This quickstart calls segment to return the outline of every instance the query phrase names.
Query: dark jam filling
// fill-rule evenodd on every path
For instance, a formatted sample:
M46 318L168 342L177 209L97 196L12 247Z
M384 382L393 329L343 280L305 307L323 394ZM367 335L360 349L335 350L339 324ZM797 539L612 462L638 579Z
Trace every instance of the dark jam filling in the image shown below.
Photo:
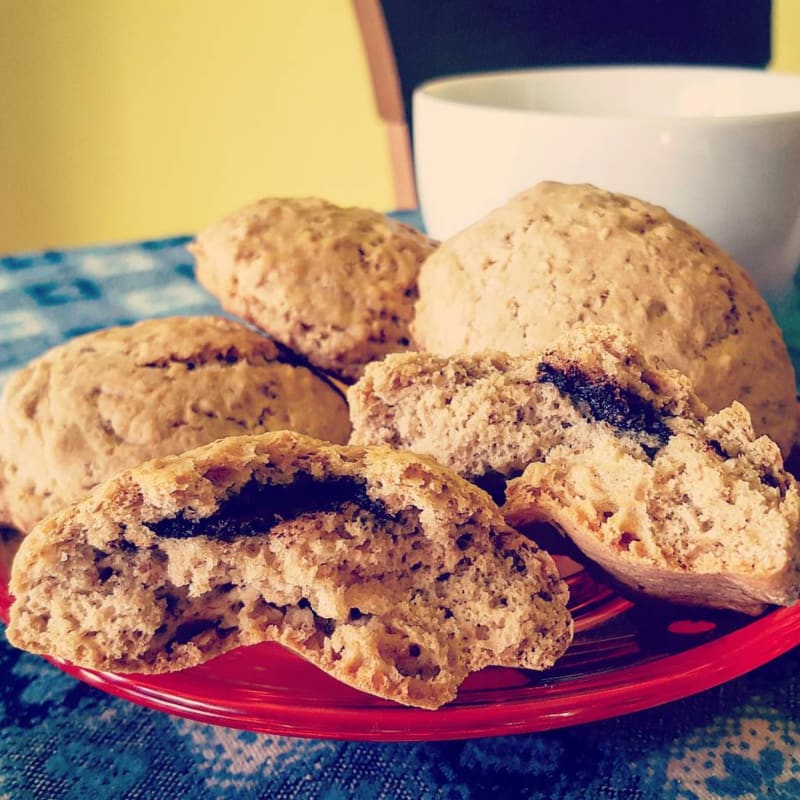
M229 542L237 538L254 536L266 533L279 523L295 519L305 514L337 511L346 505L353 505L384 521L394 520L381 502L373 500L367 495L365 482L354 478L341 476L320 480L304 472L297 472L289 484L268 484L252 479L236 494L220 502L218 509L213 515L200 519L188 518L183 511L175 517L144 524L158 536L165 538L182 539L203 536Z
M625 389L610 381L594 381L576 366L570 366L564 371L545 363L539 363L536 376L540 383L552 383L564 394L568 395L576 405L595 420L605 422L626 433L651 437L650 441L641 443L644 450L650 457L669 440L671 433L663 418L652 405L631 390Z

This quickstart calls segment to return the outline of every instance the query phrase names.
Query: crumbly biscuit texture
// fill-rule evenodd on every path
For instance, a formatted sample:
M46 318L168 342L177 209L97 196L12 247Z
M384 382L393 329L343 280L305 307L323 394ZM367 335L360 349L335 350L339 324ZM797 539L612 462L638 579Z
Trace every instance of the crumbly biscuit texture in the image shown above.
M540 460L549 449L562 441L566 430L586 421L579 407L565 399L555 385L542 380L539 370L543 353L513 356L494 351L470 354L464 353L446 357L424 352L395 354L368 366L363 377L347 391L352 426L350 444L367 445L382 444L431 456L469 479L479 481L495 474L506 479L520 474L533 461ZM584 348L584 361L606 361L597 370L606 370L624 385L634 380L634 370L619 369L618 358L605 349L610 341L620 345L624 338L617 329L606 326L589 326L570 338L570 347L579 340ZM688 379L674 371L661 372L660 377L671 392L674 414L687 408L702 409L706 408L691 392ZM621 399L612 395L608 397L609 414L625 415L624 407L614 411L613 404Z
M0 480L4 520L27 532L36 522L119 471L157 456L177 453L224 436L289 428L338 443L346 441L350 427L345 399L334 386L307 367L299 365L268 339L238 322L217 316L164 318L93 332L54 348L12 376L0 400Z
M175 457L149 462L98 487L90 496L46 519L25 538L15 560L11 588L15 598L7 637L15 646L58 656L84 666L117 671L160 672L190 667L236 646L272 640L283 643L340 680L362 690L409 705L433 709L453 698L466 674L491 664L543 670L553 664L572 640L572 621L566 607L567 591L550 556L506 525L498 508L481 491L433 461L390 449L334 446L286 431L255 436L231 437Z
M434 251L437 243L413 228L369 209L340 207L318 198L268 198L240 210L200 233L190 247L196 259L196 277L220 302L224 308L258 326L323 369L347 381L358 378L367 362L382 358L386 353L407 350L410 345L409 327L417 294L417 277L421 263Z
M791 605L797 600L800 505L796 481L785 471L778 446L766 437L755 438L747 411L738 403L711 415L683 374L651 364L618 328L589 325L539 354L512 356L500 353L464 354L447 358L422 353L397 355L369 367L363 379L348 390L354 427L351 441L366 444L384 443L428 454L477 482L496 472L509 479L504 513L513 527L547 521L559 527L591 558L631 589L668 600L756 613L767 603Z
M657 206L591 186L541 182L447 241L425 262L419 277L420 296L411 333L420 348L444 355L493 349L515 354L540 350L577 325L592 323L619 325L648 357L657 357L689 376L697 393L714 412L738 400L749 409L757 434L769 434L787 456L797 430L794 371L778 327L767 306L742 268L701 233Z

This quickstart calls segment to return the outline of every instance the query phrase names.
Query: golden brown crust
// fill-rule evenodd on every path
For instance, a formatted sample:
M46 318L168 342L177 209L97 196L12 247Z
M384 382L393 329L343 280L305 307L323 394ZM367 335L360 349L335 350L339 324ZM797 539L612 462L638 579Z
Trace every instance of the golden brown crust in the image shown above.
M152 457L174 453L229 435L289 428L341 443L349 436L348 410L340 393L307 368L288 363L273 342L231 319L207 316L166 318L106 329L79 337L51 350L13 375L0 398L0 475L7 521L26 531L42 518L113 474Z
M510 528L485 494L430 460L388 449L333 446L289 432L228 438L175 457L153 461L113 478L84 500L43 521L24 541L14 564L11 589L16 598L8 631L9 642L35 652L46 652L92 668L147 672L179 669L202 662L234 646L264 641L280 641L347 684L405 704L433 708L451 699L467 674L490 664L544 669L561 656L572 636L572 623L566 608L567 590L549 556Z
M364 365L389 353L409 349L409 327L417 294L417 277L420 265L435 248L437 243L415 229L369 209L343 208L317 198L266 198L235 213L202 231L189 248L195 256L197 280L221 301L223 308L253 323L304 356L319 367L347 381L359 377Z

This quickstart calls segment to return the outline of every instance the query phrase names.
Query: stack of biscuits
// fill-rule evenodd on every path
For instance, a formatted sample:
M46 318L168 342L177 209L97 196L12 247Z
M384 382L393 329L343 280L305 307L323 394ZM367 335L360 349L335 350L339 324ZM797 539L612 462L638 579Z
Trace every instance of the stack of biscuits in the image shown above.
M265 199L200 232L191 246L198 280L230 316L156 319L88 334L44 354L11 378L0 400L0 520L24 534L12 567L9 642L91 668L127 672L160 672L191 667L239 645L278 641L352 687L411 706L434 709L453 699L466 675L491 664L545 671L564 654L573 636L567 590L554 561L530 533L543 522L553 526L623 590L667 601L758 614L768 605L796 603L800 584L800 493L784 464L797 436L794 372L777 324L743 269L703 235L657 206L587 185L538 184L442 244L384 215L314 199Z

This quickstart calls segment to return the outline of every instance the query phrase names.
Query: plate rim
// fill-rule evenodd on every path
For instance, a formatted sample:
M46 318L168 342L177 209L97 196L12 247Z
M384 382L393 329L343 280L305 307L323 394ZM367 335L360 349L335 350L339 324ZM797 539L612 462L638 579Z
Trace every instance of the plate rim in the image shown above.
M779 657L800 644L800 603L792 607L774 608L729 632L676 653L654 656L632 665L624 665L550 681L544 672L542 682L526 689L518 701L474 704L458 700L435 711L413 708L365 695L365 705L326 705L321 697L317 703L299 704L251 695L205 700L192 694L192 669L160 675L120 674L87 669L54 657L43 657L60 670L101 691L151 709L200 722L261 733L307 738L358 741L444 741L547 731L622 716L680 700L731 681ZM0 617L7 623L10 601L6 570L0 564ZM304 659L275 642L266 646L281 649L289 658ZM187 675L191 677L185 690L178 688ZM238 648L241 653L264 644ZM213 669L213 660L200 666Z

